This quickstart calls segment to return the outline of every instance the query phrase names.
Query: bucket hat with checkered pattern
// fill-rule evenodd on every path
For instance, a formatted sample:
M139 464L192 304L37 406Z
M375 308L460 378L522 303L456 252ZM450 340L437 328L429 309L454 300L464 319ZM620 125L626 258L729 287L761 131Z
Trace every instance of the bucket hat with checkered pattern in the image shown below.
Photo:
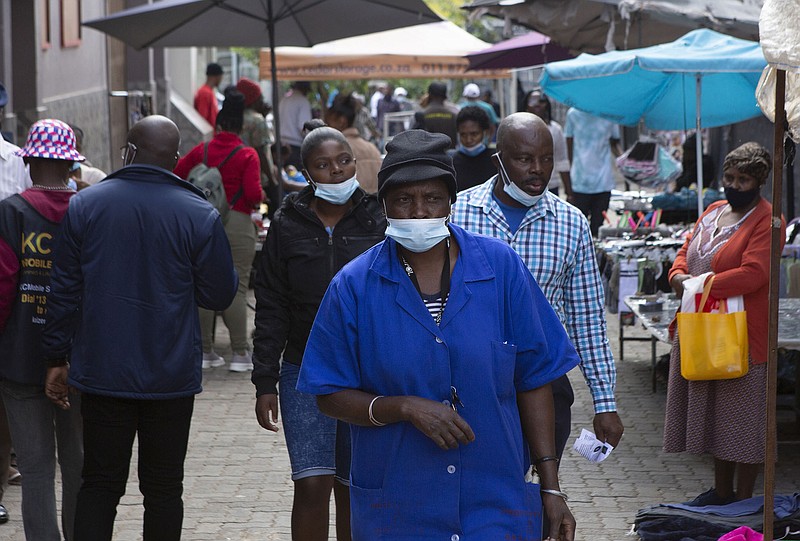
M31 126L25 146L15 154L24 157L54 159L55 160L84 161L85 157L76 150L76 140L72 129L64 122L54 119L44 119L38 121Z

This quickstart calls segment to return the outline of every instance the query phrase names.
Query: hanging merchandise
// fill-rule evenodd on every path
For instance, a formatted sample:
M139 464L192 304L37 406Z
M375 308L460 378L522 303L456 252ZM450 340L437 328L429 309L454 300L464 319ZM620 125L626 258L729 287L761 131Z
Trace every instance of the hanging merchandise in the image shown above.
M654 141L638 141L618 158L616 163L623 176L628 180L635 183L644 188L653 188L665 185L677 179L682 172L682 165L670 155L669 151L660 144Z

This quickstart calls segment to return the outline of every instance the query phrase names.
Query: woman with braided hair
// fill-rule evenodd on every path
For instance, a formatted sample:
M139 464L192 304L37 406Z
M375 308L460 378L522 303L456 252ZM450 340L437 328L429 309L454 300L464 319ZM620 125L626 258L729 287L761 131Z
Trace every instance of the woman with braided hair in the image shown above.
M749 372L739 379L704 381L688 381L681 376L681 357L677 332L672 347L664 435L664 451L671 452L710 453L714 458L714 487L686 503L693 506L720 505L752 497L755 481L761 464L776 457L765 457L767 357L767 327L771 222L772 206L760 194L769 176L771 164L770 154L760 144L748 142L729 153L724 161L722 183L727 201L714 202L699 218L693 232L679 252L669 274L670 283L680 297L683 292L683 281L711 271L715 277L709 294L718 300L743 295L749 342Z

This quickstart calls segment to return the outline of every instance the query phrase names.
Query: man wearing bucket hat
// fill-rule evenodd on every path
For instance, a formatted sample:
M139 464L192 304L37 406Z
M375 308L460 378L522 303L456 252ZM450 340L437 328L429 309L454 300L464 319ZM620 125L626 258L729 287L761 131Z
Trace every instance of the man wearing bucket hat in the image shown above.
M316 395L322 412L352 424L351 500L353 540L386 539L540 539L542 501L553 526L545 537L572 541L576 524L566 505L566 496L559 488L555 454L552 395L548 384L575 366L579 360L560 323L520 258L505 243L472 234L447 222L456 193L448 136L412 129L395 137L387 146L387 154L379 174L379 197L387 211L387 239L346 266L331 282L317 316L303 357L298 390ZM536 468L543 488L525 480L530 465Z
M180 540L183 518L183 476L194 398L202 389L202 354L198 307L221 311L231 303L239 283L220 216L200 190L171 173L177 161L180 136L177 126L165 116L153 115L140 120L131 129L122 152L124 166L90 189L81 191L71 201L56 245L48 305L48 319L42 337L44 359L49 363L46 385L47 397L63 409L75 407L67 393L67 383L80 391L83 426L84 460L75 517L75 540L111 540L118 501L125 492L134 438L138 438L139 485L144 498L143 540Z
M5 407L21 475L23 524L27 539L58 541L62 539L72 540L76 501L81 482L82 454L81 416L78 408L68 411L60 410L48 400L44 388L46 368L42 361L41 333L47 318L51 266L53 262L53 243L74 191L66 186L72 165L85 159L76 149L74 133L66 124L58 120L46 119L37 122L31 127L25 147L15 153L29 164L33 187L0 202L0 351L4 352L0 366L0 396ZM62 477L62 536L59 526L55 492L56 448ZM71 393L70 399L77 404L80 399L78 393Z

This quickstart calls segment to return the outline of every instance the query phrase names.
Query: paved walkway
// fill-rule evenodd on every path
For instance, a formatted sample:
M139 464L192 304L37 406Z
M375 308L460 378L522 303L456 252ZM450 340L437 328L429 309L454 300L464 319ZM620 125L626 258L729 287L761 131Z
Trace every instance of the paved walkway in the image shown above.
M197 398L186 468L184 539L195 541L289 540L292 487L283 435L266 432L258 426L253 412L254 390L247 374L230 373L222 367L206 372L203 393ZM626 343L626 360L618 366L618 402L626 432L619 448L602 464L594 466L573 451L567 450L561 469L562 487L571 497L571 508L578 522L578 540L619 541L636 538L626 537L638 508L654 503L683 501L709 488L713 483L711 460L707 457L665 454L660 450L665 396L662 386L656 394L650 392L649 343ZM115 532L115 540L130 541L141 539L141 501L134 471L120 507ZM800 491L800 444L781 444L776 486L778 492ZM9 487L4 501L12 517L10 522L0 526L0 540L24 541L20 511L20 488ZM582 427L591 428L591 400L578 371L572 373L577 402L573 408L573 440ZM616 316L609 316L610 337L615 355L618 351ZM217 342L227 342L222 322ZM660 354L667 352L667 347L659 345ZM230 351L223 347L221 353L230 356Z

